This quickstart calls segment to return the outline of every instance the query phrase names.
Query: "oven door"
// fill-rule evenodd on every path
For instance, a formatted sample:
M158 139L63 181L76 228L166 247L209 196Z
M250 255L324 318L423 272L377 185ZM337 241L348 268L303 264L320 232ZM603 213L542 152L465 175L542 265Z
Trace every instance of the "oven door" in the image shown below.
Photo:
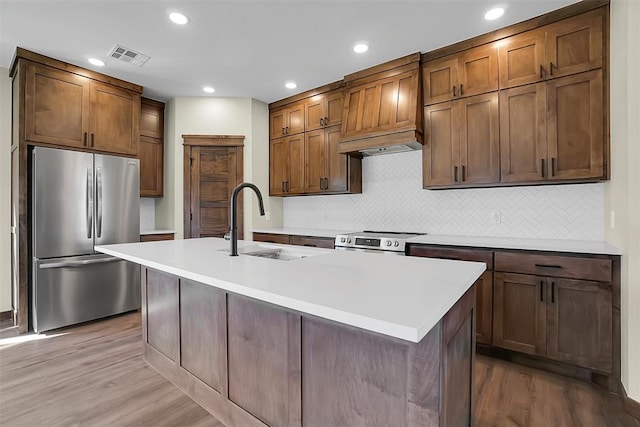
M404 252L396 251L390 251L370 249L358 248L347 247L335 246L335 250L352 251L361 252L374 253L388 255L404 256L405 254Z

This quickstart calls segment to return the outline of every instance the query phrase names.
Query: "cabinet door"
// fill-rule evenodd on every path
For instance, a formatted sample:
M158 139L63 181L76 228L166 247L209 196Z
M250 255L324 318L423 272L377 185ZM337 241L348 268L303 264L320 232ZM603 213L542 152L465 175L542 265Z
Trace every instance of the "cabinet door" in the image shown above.
M324 119L326 115L326 98L324 94L320 94L312 97L306 100L304 105L305 107L305 131L310 131L322 128L324 125Z
M279 138L285 135L286 125L286 112L284 108L283 109L275 110L270 112L270 139Z
M305 128L305 110L304 103L300 103L289 107L285 110L286 112L285 125L286 123L286 134L291 135L298 134L304 132Z
M425 125L426 141L423 148L423 184L425 188L433 186L449 186L458 181L459 146L458 115L458 104L455 100L425 107Z
M505 90L500 92L500 139L501 161L501 182L531 182L544 180L547 176L546 114L545 83L539 83Z
M163 145L161 140L144 136L140 136L139 145L140 175L140 196L145 197L162 197L163 193Z
M494 312L493 321L493 345L495 346L530 354L544 356L546 351L546 305L545 300L546 278L538 276L523 275L506 273L494 273L494 293L493 308Z
M343 107L342 109L343 90L329 92L326 97L325 127L340 125L342 121Z
M325 157L326 153L325 144L325 132L322 128L317 130L305 133L305 148L304 152L305 158L305 192L310 193L318 193L324 191L324 181L326 176Z
M471 49L461 54L458 60L459 96L471 96L498 90L498 52L495 43Z
M145 100L141 100L140 125L140 135L152 138L163 138L164 122L164 110L162 107L145 103Z
M546 32L546 53L550 77L558 77L603 67L603 15L585 14L550 25Z
M600 178L604 176L604 169L603 160L605 144L603 130L604 115L603 108L603 86L602 71L598 70L549 81L547 85L547 134L550 163L550 174L549 179L556 180L586 178Z
M499 123L498 104L498 92L485 94L459 100L460 128L460 168L459 183L466 184L496 183L500 181Z
M611 372L612 364L612 299L611 284L566 279L548 278L551 296L547 296L547 314L548 318L547 333L547 357L607 373Z
M338 153L341 134L340 127L337 126L326 130L325 131L326 151L327 179L324 190L332 192L342 192L348 190L348 176L347 163L349 159L347 155Z
M285 191L285 175L284 175L287 162L287 153L285 147L286 143L284 138L270 140L270 156L269 160L270 172L270 195L283 195Z
M89 115L89 79L73 74L34 64L28 64L26 68L25 99L25 139L29 141L80 147L86 146L88 141Z
M286 190L287 194L300 194L304 193L305 159L304 151L305 139L304 134L300 134L286 138L286 146L287 168L285 171Z
M532 83L538 82L544 79L548 73L548 69L545 63L545 32L542 30L534 30L513 36L501 41L499 51L499 85L501 89Z
M375 82L349 89L345 99L345 114L343 118L342 128L342 132L345 138L369 132L377 127L380 104L380 86Z
M425 105L451 100L458 95L458 60L457 56L447 56L447 57L427 62L423 67L424 99Z
M140 96L107 84L92 82L90 86L90 146L98 150L119 154L138 154Z
M492 337L493 301L493 272L487 270L476 282L476 341L484 344L491 345L492 341Z

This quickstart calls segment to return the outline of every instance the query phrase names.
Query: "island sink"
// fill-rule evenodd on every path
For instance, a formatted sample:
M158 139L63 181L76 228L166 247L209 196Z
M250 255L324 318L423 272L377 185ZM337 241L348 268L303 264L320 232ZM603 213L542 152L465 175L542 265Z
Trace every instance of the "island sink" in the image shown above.
M298 260L311 256L320 255L317 253L312 253L296 251L291 250L278 247L261 245L256 245L240 248L238 248L238 255L250 256L255 257L280 260L285 261ZM224 249L223 252L229 252L229 249Z

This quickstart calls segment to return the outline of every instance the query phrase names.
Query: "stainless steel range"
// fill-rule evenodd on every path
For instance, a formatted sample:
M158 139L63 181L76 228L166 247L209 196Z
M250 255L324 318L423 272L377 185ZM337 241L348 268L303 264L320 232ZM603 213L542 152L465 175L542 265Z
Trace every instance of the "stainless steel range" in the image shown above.
M371 252L396 255L405 255L406 241L410 238L425 234L424 233L388 232L368 231L357 232L337 235L335 242L335 249L340 250L345 250Z

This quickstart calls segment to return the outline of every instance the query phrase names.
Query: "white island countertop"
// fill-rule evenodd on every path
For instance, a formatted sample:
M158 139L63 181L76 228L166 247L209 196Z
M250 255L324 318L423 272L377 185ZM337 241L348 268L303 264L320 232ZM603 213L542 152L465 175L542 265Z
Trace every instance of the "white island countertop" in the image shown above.
M419 342L464 294L485 270L487 265L482 263L399 256L271 244L260 244L260 246L279 247L313 256L290 261L276 260L243 255L232 257L228 255L229 242L218 238L180 240L96 246L96 250L145 266L289 309L412 342ZM238 248L253 246L257 243L238 241Z

